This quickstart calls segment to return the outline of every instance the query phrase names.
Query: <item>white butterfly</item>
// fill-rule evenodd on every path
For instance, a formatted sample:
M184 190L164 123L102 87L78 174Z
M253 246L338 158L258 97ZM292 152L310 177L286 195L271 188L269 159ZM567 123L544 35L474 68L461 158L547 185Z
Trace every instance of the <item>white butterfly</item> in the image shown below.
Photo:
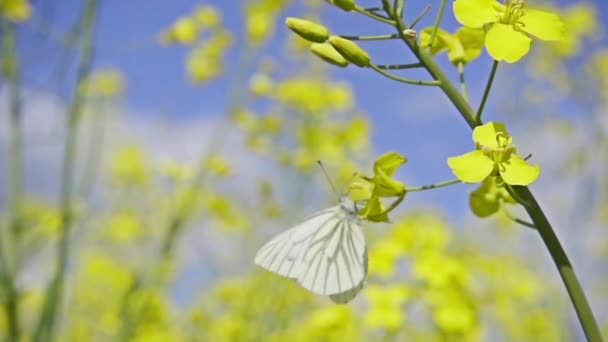
M255 257L255 263L264 268L278 274L295 280L303 287L317 294L328 295L333 302L340 303L346 303L355 297L359 291L363 288L367 271L367 252L365 240L357 213L357 205L349 198L345 196L340 199L339 205L317 212L299 224L278 235L260 249Z

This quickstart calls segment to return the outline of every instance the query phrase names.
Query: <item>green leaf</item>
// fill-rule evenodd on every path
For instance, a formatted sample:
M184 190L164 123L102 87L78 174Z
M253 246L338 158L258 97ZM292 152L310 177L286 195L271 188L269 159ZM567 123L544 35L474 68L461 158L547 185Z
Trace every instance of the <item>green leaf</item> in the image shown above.
M466 183L478 183L482 181L492 173L495 164L494 161L489 158L480 150L476 150L460 156L448 158L448 164L457 178Z
M485 42L487 50L491 57L498 61L505 61L509 63L513 63L518 61L530 51L531 39L525 34L514 29L512 25L507 25L499 23L494 23L486 35Z
M517 185L526 186L535 181L540 173L540 168L538 165L532 166L516 154L512 154L510 158L506 161L501 163L499 167L501 177L508 185Z

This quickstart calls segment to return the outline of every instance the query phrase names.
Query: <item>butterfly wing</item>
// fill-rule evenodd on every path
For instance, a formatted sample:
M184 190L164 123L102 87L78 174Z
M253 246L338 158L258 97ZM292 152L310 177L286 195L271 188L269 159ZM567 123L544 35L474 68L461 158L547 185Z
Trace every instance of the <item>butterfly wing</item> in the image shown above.
M329 295L331 299L337 302L344 303L353 298L363 288L367 270L367 254L364 236L358 221L342 210L338 215L332 217L315 232L309 244L302 254L302 270L299 274L297 280L305 288L317 294Z
M340 304L344 304L348 302L354 298L363 288L365 284L365 276L357 287L351 289L340 293L329 295L329 298L335 303ZM367 256L367 250L365 247L363 257L365 269L365 274L367 274L367 265L368 261Z
M255 263L268 270L286 277L297 279L302 270L301 260L304 252L307 248L315 234L320 228L335 217L339 207L336 206L316 213L298 225L289 229L275 237L260 249L255 256Z
M345 303L353 299L364 286L365 279L367 272L367 251L364 236L355 213L357 212L340 205L316 213L298 225L278 235L259 250L255 258L255 263L277 274L297 280L301 286L315 293L329 296L331 300L337 303Z

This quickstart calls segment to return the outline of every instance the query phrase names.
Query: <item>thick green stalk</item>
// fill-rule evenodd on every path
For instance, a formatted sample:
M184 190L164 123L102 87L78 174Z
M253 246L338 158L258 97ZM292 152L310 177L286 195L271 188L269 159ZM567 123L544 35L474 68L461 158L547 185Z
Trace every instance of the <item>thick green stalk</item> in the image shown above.
M4 306L8 328L8 340L17 342L20 338L19 315L19 297L14 280L17 270L11 267L11 260L18 260L17 253L19 253L20 237L22 232L23 180L23 168L22 113L20 89L20 75L18 59L16 55L15 26L9 22L3 19L2 24L3 42L2 57L4 76L8 82L10 114L10 153L9 186L10 226L7 238L7 244L0 240L1 276L6 292L6 297Z
M527 187L517 187L516 192L525 204L524 206L538 231L558 270L569 295L587 339L593 342L602 340L599 328L587 300L583 290L570 262L553 229L533 195ZM436 63L431 55L420 49L418 45L405 37L402 32L406 28L402 21L397 18L396 28L401 35L404 42L425 66L427 70L434 78L440 82L440 87L459 112L462 117L472 129L481 124L480 120L476 120L476 113L441 69Z
M33 340L37 342L53 340L55 325L64 289L65 276L69 255L69 241L73 215L71 206L73 193L77 135L83 104L83 95L82 86L88 75L91 67L93 56L93 36L98 0L88 0L83 15L83 19L80 53L80 60L77 72L77 82L73 91L73 97L67 114L66 131L66 137L61 175L61 195L60 199L61 213L61 225L59 242L57 248L56 265L55 272L47 291L39 322Z

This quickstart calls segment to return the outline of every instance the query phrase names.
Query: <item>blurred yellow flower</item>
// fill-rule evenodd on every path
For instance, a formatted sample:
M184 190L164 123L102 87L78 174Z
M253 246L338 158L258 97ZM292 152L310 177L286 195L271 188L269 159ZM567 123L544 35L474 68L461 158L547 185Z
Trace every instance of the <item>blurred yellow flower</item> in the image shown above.
M83 88L88 96L111 97L117 96L123 93L125 85L125 82L122 74L117 70L108 68L95 71L91 74L83 85Z
M143 186L147 184L150 177L148 169L148 163L144 155L144 152L138 147L134 145L126 145L119 150L112 158L110 164L110 173L113 181L122 185L130 185Z
M395 271L395 265L398 258L404 256L403 246L393 239L386 239L375 242L370 248L369 255L369 274L376 274L382 277L388 277L393 275Z
M196 20L190 17L182 17L177 19L169 29L161 33L159 40L164 45L168 44L177 43L185 45L191 45L196 41L198 37L199 29L198 24Z
M31 6L28 0L0 0L0 16L14 22L22 22L27 20L30 18L32 10Z
M123 212L119 212L111 217L107 225L106 235L112 241L121 243L130 241L137 238L141 232L141 221L138 216L131 212L125 211Z
M210 172L213 176L222 177L227 177L233 175L233 170L229 162L220 155L216 154L211 154L204 162L204 168Z
M364 291L369 300L370 308L366 313L364 319L367 326L373 328L382 328L390 330L395 330L404 325L405 315L405 310L404 305L408 300L410 296L410 291L405 285L391 285L385 286L371 285Z

